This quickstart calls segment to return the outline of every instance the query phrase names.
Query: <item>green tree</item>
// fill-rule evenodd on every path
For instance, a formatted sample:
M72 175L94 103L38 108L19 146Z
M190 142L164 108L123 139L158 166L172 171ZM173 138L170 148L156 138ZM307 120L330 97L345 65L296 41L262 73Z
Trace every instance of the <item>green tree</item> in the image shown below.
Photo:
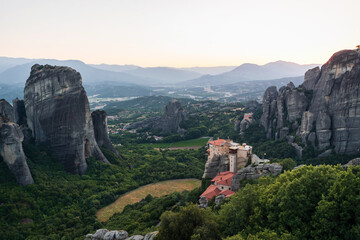
M289 158L285 158L287 159L283 159L280 163L283 167L284 172L285 171L294 169L295 166L296 168L296 163L293 159Z
M170 239L177 240L206 239L214 240L221 239L219 230L215 221L215 215L208 210L201 209L195 205L190 205L181 208L179 212L165 212L161 217L161 225L159 234L157 239L162 240L166 240Z

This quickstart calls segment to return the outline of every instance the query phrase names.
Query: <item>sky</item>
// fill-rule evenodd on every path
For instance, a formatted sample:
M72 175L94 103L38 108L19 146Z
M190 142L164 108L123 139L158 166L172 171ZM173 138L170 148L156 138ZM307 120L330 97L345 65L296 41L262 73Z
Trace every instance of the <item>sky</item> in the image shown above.
M13 57L66 59L76 59L95 64L105 63L110 64L132 64L148 67L161 66L180 67L203 66L233 66L248 63L264 64L272 61L283 60L305 64L326 62L334 52L344 49L353 49L360 44L360 0L354 0L146 0L27 0L0 0L0 56Z

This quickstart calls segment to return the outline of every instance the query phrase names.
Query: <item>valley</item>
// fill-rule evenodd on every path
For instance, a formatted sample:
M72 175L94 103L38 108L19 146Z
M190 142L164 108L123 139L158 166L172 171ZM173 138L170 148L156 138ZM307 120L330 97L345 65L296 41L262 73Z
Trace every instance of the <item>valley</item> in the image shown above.
M105 103L100 99L88 97L82 82L81 74L72 68L46 65L34 65L24 88L24 100L15 99L13 105L1 100L1 145L0 178L0 225L4 239L78 239L91 238L102 229L125 231L128 236L144 235L156 232L156 239L250 239L254 235L266 240L270 235L278 239L322 239L330 230L322 222L334 223L325 213L332 210L328 204L335 201L338 207L332 214L343 211L351 216L355 216L358 169L359 152L353 147L357 145L356 113L359 64L359 52L353 50L336 53L322 68L314 68L306 72L304 81L301 85L298 78L282 78L276 86L267 87L275 82L255 81L257 91L264 94L255 101L232 101L186 98L175 98L176 94L133 96L116 100L117 87L111 100ZM348 239L358 236L351 221L355 217L343 218L344 223L334 234ZM241 92L241 87L232 84L206 87L206 92ZM215 177L227 176L231 169L233 180L219 185ZM207 193L221 187L232 188L211 197ZM339 185L350 193L343 198L338 194ZM346 84L347 93L341 95L336 87ZM333 79L332 70L345 69ZM353 129L345 135L341 132L343 128ZM179 233L186 222L188 230ZM351 202L351 208L343 209L347 202ZM326 84L334 84L330 93ZM342 115L334 117L340 107ZM20 154L11 150L20 148ZM234 164L234 151L238 162ZM15 152L16 156L15 165L12 157ZM206 204L201 196L207 196ZM103 110L94 110L101 105ZM329 128L333 124L339 128ZM305 216L302 209L307 209Z

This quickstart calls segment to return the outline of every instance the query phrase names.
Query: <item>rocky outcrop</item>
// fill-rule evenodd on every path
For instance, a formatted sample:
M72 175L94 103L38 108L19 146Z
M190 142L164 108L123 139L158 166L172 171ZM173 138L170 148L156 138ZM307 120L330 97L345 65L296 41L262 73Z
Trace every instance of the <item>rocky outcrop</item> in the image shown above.
M14 122L14 110L12 106L4 99L1 99L0 102L0 113L5 121Z
M188 119L186 112L182 107L180 102L176 100L171 100L165 108L164 113L161 117L157 117L149 118L145 120L132 124L126 127L126 129L132 129L149 128L155 130L159 130L164 133L169 132L178 132L179 134L183 134L183 129L180 128L179 124L184 120Z
M280 164L276 163L273 164L263 164L253 167L249 166L239 170L233 177L231 185L232 190L234 191L238 191L236 190L240 189L240 182L246 179L257 179L263 176L272 175L277 175L281 173L283 168Z
M108 134L107 117L107 115L105 111L101 110L96 110L91 113L92 121L93 121L94 131L96 141L99 147L104 147L113 152L118 156L120 156L118 152L114 147L111 142Z
M265 130L267 134L267 138L271 138L272 135L273 137L274 128L276 125L276 120L275 115L277 108L277 102L278 92L275 86L270 86L272 87L267 88L264 94L263 101L263 113L260 120L261 125L264 126Z
M18 124L18 125L22 125L27 124L26 113L24 100L20 100L17 98L13 100L14 118L14 122Z
M224 195L220 195L215 198L215 202L216 206L219 206L226 198L226 196Z
M23 132L24 138L24 142L32 142L32 132L28 126L27 123L26 113L24 100L20 100L17 98L13 100L14 116L14 121L19 125L22 132Z
M245 111L250 112L254 112L258 110L261 106L257 101L253 100L251 101L246 102L245 107Z
M206 161L204 173L202 178L213 178L220 172L224 172L229 170L229 159L227 155L215 155L211 158L208 158L207 163Z
M255 121L253 117L253 114L251 113L245 113L245 114L242 120L239 124L239 129L240 135L243 135L245 130L249 128L251 124L255 123Z
M347 170L349 166L359 166L360 164L360 158L356 158L351 160L347 163L348 164L342 165L342 166L344 170Z
M167 132L174 131L181 132L181 129L179 125L183 120L187 120L188 118L186 113L182 107L180 102L176 100L171 100L165 108L165 112L160 121L155 128L161 128L163 132Z
M359 152L360 146L360 94L359 90L360 86L360 52L349 50L346 50L335 53L321 68L315 68L308 71L305 75L304 83L297 88L290 86L280 88L278 93L274 87L269 88L264 95L263 114L261 118L261 123L264 127L267 133L267 138L274 138L285 137L284 128L289 128L288 134L295 134L301 137L304 144L312 144L319 150L324 150L327 148L333 148L336 153L345 154L354 154Z
M122 230L119 231L117 230L110 231L106 229L99 229L93 234L88 234L86 235L85 240L154 240L158 233L158 231L153 232L149 233L144 236L140 235L134 235L130 237L128 237L128 233L126 231Z
M108 163L98 146L95 139L92 120L88 100L82 82L80 74L71 68L46 65L44 66L36 64L31 69L30 77L27 79L24 92L24 99L28 126L31 130L36 143L44 142L48 144L53 153L63 165L67 171L77 174L84 174L87 168L86 158L92 156L101 161Z
M7 117L3 117L0 113L0 153L2 158L16 178L18 183L22 185L30 184L34 182L27 163L25 154L24 154L22 146L23 136L22 132L18 125L12 122L9 122Z
M197 205L201 208L207 208L208 204L208 200L205 196L201 196L199 199L199 205Z

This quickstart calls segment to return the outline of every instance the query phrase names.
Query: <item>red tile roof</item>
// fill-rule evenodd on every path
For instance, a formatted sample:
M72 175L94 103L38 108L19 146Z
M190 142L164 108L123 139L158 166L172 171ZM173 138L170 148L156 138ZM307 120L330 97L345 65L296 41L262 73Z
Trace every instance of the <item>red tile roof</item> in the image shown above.
M231 186L232 179L233 177L236 173L228 171L224 172L220 172L216 177L212 179L212 182L216 182L218 186L219 185L222 185Z
M216 139L218 140L210 141L209 144L217 146L220 146L226 142L224 139Z
M216 185L210 185L205 191L205 192L201 194L201 197L204 196L208 199L210 200L211 199L216 196L218 196L221 191Z
M226 195L224 196L229 197L235 194L235 192L230 190L223 190L218 194L221 195Z

